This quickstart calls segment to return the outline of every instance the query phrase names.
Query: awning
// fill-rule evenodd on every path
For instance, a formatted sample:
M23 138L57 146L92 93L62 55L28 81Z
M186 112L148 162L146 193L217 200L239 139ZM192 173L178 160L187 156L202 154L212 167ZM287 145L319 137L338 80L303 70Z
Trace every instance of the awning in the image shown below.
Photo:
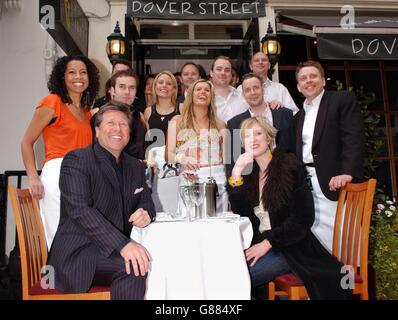
M324 15L320 15L315 13L315 15L306 15L284 14L284 16L294 20L299 21L305 24L316 27L341 27L345 25L344 24L348 25L350 20L346 18L347 16L338 12L333 13L324 13ZM398 28L398 13L395 13L395 16L377 15L377 13L374 15L361 15L355 14L352 24L354 28Z
M318 40L317 48L319 58L324 59L343 60L398 60L398 34L337 34L321 33L316 35Z
M283 18L284 23L289 23L291 28L301 29L305 35L311 33L318 38L317 50L319 58L323 59L344 60L398 60L398 12L377 12L373 13L355 11L355 15L351 15L347 12L343 14L336 10L322 11L307 11L296 12L286 11L279 13Z

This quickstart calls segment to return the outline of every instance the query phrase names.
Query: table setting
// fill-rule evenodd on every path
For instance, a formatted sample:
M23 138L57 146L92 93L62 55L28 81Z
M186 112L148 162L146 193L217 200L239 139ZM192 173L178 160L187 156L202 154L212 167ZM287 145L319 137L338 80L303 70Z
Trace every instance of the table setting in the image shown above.
M244 254L244 250L250 246L253 235L252 225L247 217L242 217L231 212L217 212L211 208L205 208L206 188L202 185L194 186L190 185L188 189L179 187L179 197L185 197L185 200L181 199L178 212L158 212L155 221L144 228L133 227L130 238L146 247L151 257L151 261L147 281L146 299L165 300L250 300L250 278ZM208 204L215 203L208 200Z

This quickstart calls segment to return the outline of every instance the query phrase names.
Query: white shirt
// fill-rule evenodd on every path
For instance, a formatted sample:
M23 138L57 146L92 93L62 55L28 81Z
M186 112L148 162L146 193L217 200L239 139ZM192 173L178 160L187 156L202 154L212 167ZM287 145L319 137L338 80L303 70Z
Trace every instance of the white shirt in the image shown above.
M217 111L217 115L218 119L224 121L225 123L235 116L244 112L250 107L245 100L237 90L237 89L229 85L229 93L226 99L221 96L215 95L215 103Z
M273 122L272 113L269 107L266 107L264 111L261 115L263 117L268 121L271 126L273 126ZM249 110L251 117L254 117L255 115L249 107Z
M264 100L267 102L275 100L281 103L283 107L293 110L293 114L296 114L299 110L291 96L288 90L283 84L272 81L268 78L264 83ZM241 93L242 91L242 84L236 89Z
M312 147L315 125L316 121L320 103L325 90L322 91L316 98L315 97L310 105L306 99L303 106L305 112L305 116L303 126L302 135L303 147L302 151L303 155L303 163L310 163L314 162L312 151Z

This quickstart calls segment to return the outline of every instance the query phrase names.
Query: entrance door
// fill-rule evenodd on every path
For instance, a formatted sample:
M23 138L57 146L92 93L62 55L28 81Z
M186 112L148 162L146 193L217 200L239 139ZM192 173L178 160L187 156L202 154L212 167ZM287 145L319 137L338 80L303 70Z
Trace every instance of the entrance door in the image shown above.
M224 20L220 21L208 20L198 20L190 21L186 20L176 21L147 19L133 20L127 17L126 26L131 26L126 34L131 45L132 56L137 72L142 79L148 74L168 70L174 73L179 72L182 65L187 61L191 61L202 66L208 75L214 58L220 55L229 56L242 74L248 71L248 60L251 53L259 48L258 39L258 19L244 20Z

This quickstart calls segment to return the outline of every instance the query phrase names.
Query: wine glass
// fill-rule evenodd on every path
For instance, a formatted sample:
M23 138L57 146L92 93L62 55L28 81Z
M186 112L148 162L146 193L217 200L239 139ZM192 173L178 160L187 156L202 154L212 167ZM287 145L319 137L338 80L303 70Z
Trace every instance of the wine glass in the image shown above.
M194 203L194 204L199 210L199 207L203 201L204 195L204 190L201 184L200 183L196 183L191 186L191 198ZM200 213L198 213L198 218L200 218Z
M186 220L189 222L191 219L191 213L190 213L192 205L193 205L193 201L191 197L191 186L187 185L183 185L179 187L179 191L180 197L181 198L186 209Z

